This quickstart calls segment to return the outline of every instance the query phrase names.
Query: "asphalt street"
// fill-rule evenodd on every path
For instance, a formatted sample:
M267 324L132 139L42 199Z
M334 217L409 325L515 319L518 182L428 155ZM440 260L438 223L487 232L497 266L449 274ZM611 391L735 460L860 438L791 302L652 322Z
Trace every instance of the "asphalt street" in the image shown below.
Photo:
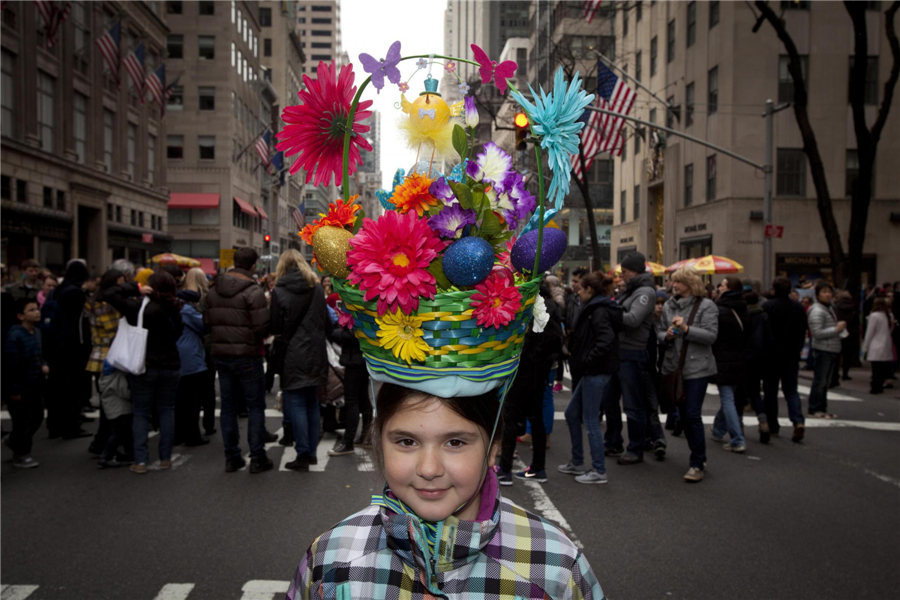
M805 443L793 444L788 437L774 438L769 446L758 443L755 418L747 418L748 453L732 455L708 438L708 477L697 486L681 480L689 462L685 438L671 438L667 460L623 467L608 459L609 485L583 486L554 469L569 459L568 432L561 417L571 391L555 394L557 417L547 458L549 481L545 484L519 481L501 490L508 498L562 526L581 545L609 599L748 598L895 598L900 584L900 401L895 394L877 397L852 389L839 388L829 407L840 419L810 422ZM33 454L42 464L36 470L15 470L4 445L0 470L2 510L1 600L173 600L281 598L307 546L324 529L364 506L383 485L365 454L323 459L336 438L329 433L320 445L320 470L303 474L279 469L262 474L225 473L221 438L199 448L176 447L175 469L138 476L125 469L99 471L87 451L89 440L48 440L44 428L37 435ZM268 453L278 466L293 458L292 451L273 444ZM271 394L268 429L277 432L282 422ZM720 399L710 392L703 414L710 423ZM518 446L523 460L531 456L527 445ZM151 439L151 456L156 459L155 439Z

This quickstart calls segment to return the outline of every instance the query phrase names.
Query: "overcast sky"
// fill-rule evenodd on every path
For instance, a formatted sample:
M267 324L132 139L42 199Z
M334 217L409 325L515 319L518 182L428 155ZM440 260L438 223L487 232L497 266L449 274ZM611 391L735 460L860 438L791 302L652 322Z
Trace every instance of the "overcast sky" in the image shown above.
M400 39L402 56L433 53L442 54L444 49L444 22L445 0L389 0L381 2L370 0L341 0L342 45L353 61L357 87L367 77L358 58L360 53L367 53L378 59L384 58L389 46ZM409 170L415 159L415 152L410 150L400 136L396 124L402 112L392 106L400 101L400 93L396 86L387 82L378 96L371 85L366 88L362 100L374 99L373 109L381 112L382 140L380 163L383 176L383 188L387 188L397 168ZM410 90L406 95L410 100L421 91L424 74L410 80ZM403 82L416 70L415 61L404 61L400 65ZM441 66L435 65L432 74L440 79L444 74Z

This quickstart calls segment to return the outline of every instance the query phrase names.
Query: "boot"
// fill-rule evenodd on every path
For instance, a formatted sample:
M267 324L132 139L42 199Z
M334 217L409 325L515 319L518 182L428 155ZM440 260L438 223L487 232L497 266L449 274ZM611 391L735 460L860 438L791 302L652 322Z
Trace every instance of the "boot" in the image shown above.
M292 424L288 423L283 425L283 434L282 438L278 442L278 444L284 446L289 447L294 444L294 439L293 435Z

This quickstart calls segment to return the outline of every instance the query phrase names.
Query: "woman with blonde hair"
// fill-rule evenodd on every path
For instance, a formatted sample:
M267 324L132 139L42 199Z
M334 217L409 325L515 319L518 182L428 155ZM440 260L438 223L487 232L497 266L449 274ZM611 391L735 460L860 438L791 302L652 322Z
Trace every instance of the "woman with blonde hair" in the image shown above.
M687 482L698 482L703 479L706 461L706 446L701 411L709 379L717 373L716 362L711 348L718 335L719 311L715 303L707 298L704 284L698 273L692 269L680 269L672 275L673 287L673 296L664 304L661 322L667 329L658 333L658 339L665 344L665 354L661 370L663 381L661 387L674 383L673 379L680 377L683 381L683 398L675 398L681 402L678 408L683 429L691 451L689 471L683 476ZM666 376L675 373L675 378ZM660 390L665 393L671 390Z
M326 336L332 326L326 310L325 295L318 278L298 250L290 249L281 254L276 270L276 284L272 294L270 309L271 333L276 336L273 348L272 366L280 376L280 385L283 395L283 409L290 420L298 459L285 464L287 468L299 471L309 471L309 465L316 463L316 448L318 444L319 421L318 386L327 383L328 366L326 348Z

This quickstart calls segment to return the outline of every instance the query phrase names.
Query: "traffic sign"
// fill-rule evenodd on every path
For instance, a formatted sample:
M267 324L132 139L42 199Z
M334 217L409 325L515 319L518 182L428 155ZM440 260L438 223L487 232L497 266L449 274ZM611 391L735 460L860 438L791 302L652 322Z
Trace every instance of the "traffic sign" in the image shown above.
M765 227L765 231L764 233L765 237L774 238L782 238L783 234L784 228L783 226L779 226L772 224L767 224Z
M219 269L225 269L233 267L234 263L235 248L230 248L226 249L224 248L220 250Z

